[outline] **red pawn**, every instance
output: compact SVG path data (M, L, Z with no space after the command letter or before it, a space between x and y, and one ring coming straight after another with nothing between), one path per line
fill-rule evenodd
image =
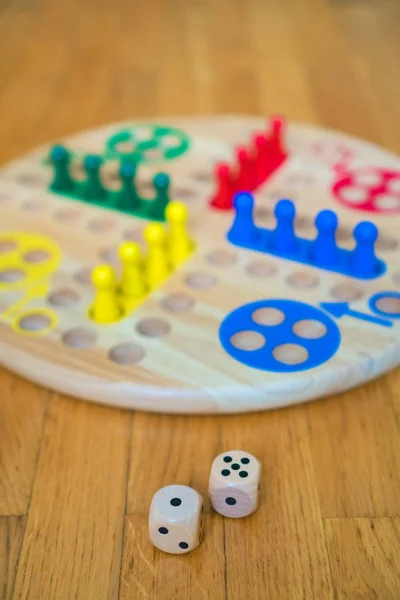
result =
M255 188L264 183L269 174L268 167L268 141L265 134L258 133L254 135L254 139L255 167L255 177L256 181Z
M237 175L234 188L234 193L244 191L250 192L253 188L254 170L251 157L248 150L246 146L237 146Z
M277 117L273 117L270 121L270 133L268 143L268 153L269 173L271 173L287 158L287 154L283 147L283 143L282 139L285 122L283 118Z
M227 163L223 163L216 166L216 191L214 196L211 201L211 206L219 210L230 210L233 206L233 192L234 194L232 177L229 165Z

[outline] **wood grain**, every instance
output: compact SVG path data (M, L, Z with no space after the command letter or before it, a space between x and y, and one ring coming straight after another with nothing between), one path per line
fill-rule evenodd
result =
M400 581L399 573L400 555L400 520L383 518L366 519L328 519L325 525L333 582L335 586L337 600L372 600L378 598L382 600L395 600L399 597Z
M129 415L55 396L45 418L48 392L0 371L0 515L27 515L26 533L22 524L26 516L0 518L0 593L8 600L24 598L45 600L160 599L209 598L219 600L274 599L397 600L400 596L399 534L400 488L397 475L400 413L399 372L346 394L276 413L212 418L134 415L131 443ZM0 4L1 51L0 56L0 161L8 160L54 138L108 122L159 115L244 112L262 115L283 111L288 118L337 128L383 144L400 153L399 3L394 0L189 0L141 2L113 1L9 0ZM189 556L171 557L154 550L147 538L147 512L153 491L170 482L185 483L206 494L209 468L215 455L234 444L243 444L262 459L264 476L260 509L248 519L233 524L208 511L204 542ZM17 578L12 595L12 575L18 563Z

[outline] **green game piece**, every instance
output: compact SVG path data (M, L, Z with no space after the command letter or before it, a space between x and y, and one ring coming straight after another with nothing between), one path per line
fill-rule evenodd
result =
M72 191L75 185L73 180L69 172L70 154L66 148L60 145L55 145L50 152L50 161L54 170L54 175L52 183L50 185L50 189L57 192L64 193Z
M116 207L127 212L131 212L133 213L139 209L140 205L140 199L137 192L135 183L136 169L136 164L127 161L122 163L119 173L121 180L121 188L116 199Z
M102 162L102 158L97 155L87 155L84 160L83 165L87 175L87 179L82 189L83 196L88 200L101 200L107 197L107 193L100 179L100 169Z
M151 218L155 220L160 220L160 221L165 219L165 210L170 200L169 195L170 178L167 174L163 173L157 173L154 177L153 181L153 185L156 193L155 197L151 204Z

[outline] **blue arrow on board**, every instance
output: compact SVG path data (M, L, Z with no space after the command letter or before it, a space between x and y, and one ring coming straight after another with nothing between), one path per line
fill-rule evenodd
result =
M345 302L334 302L332 303L320 303L321 308L322 308L330 314L336 318L340 318L346 315L352 317L372 323L386 327L392 327L393 323L388 320L375 317L371 315L350 309L349 304Z

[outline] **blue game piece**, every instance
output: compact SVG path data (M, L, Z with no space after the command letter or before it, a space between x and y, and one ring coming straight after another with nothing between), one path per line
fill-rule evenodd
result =
M286 252L290 253L295 247L296 243L296 238L294 230L295 208L294 203L287 199L281 199L276 205L274 213L276 218L276 226L272 236L274 249L278 252Z
M233 203L235 211L235 215L233 223L228 235L228 240L232 243L238 245L248 245L255 241L257 236L257 230L254 224L253 213L254 201L253 197L250 193L242 192L235 195Z
M338 251L335 234L338 226L338 219L336 213L330 210L321 210L318 214L315 220L315 225L317 229L317 236L312 246L312 259L315 264L330 265L336 262L338 255Z
M351 269L354 274L361 277L373 276L377 271L377 259L375 253L374 246L378 236L378 228L371 222L364 221L359 223L354 229L353 234L356 244L354 249L351 254Z

